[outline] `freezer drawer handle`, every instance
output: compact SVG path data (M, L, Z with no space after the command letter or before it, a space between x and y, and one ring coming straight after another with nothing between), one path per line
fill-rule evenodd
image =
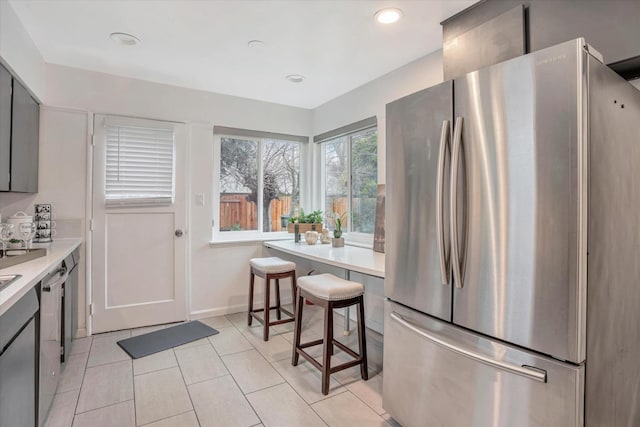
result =
M460 266L460 253L458 245L457 202L458 172L459 165L462 134L463 118L458 116L455 121L451 163L451 175L450 182L451 188L450 197L450 212L451 218L450 222L451 234L451 260L453 267L454 280L456 288L462 288L464 287Z
M462 348L450 343L443 339L431 333L424 330L418 326L407 320L403 316L393 311L390 316L393 320L397 322L421 336L429 341L446 349L486 365L525 377L529 379L545 383L547 379L546 371L536 368L530 368L500 361L472 351Z
M449 120L443 120L440 143L437 177L437 189L436 224L438 239L441 276L441 281L443 285L449 285L450 281L450 271L449 264L450 254L446 244L443 218L444 216L443 208L445 172L445 158L449 143Z

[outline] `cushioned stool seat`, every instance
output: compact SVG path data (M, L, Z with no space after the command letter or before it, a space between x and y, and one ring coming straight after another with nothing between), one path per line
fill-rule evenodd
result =
M250 259L250 265L256 270L261 272L265 274L273 274L289 272L296 269L296 264L292 262L284 260L280 258L276 257L268 257L266 258L256 258Z
M276 257L268 257L264 258L256 258L250 259L250 283L248 309L248 325L251 326L253 317L261 323L264 327L263 336L264 341L267 341L269 337L269 327L271 326L294 321L294 314L291 312L281 307L279 279L286 278L291 278L292 297L295 310L296 294L296 264ZM255 276L263 278L265 283L264 308L258 309L253 309L253 300ZM275 289L276 305L271 308L270 301L270 285L272 279L275 279ZM270 309L276 309L277 321L270 321ZM291 317L286 319L281 319L281 311ZM263 312L262 318L255 314L259 312Z
M316 297L324 300L333 301L350 299L364 294L364 287L361 283L345 280L331 274L319 274L317 275L312 275L299 278L297 283L299 288L303 289Z
M362 380L368 380L368 374L364 312L364 286L359 283L346 280L330 274L320 274L311 276L304 276L298 280L298 299L296 305L294 344L292 362L293 366L297 366L300 355L322 372L322 393L327 396L329 389L330 374L355 366L360 365ZM358 332L359 354L333 338L333 310L337 308L349 307L358 304ZM301 344L301 333L304 298L324 308L324 338ZM331 366L331 359L334 345L355 359L337 366ZM303 349L323 344L323 355L321 364Z

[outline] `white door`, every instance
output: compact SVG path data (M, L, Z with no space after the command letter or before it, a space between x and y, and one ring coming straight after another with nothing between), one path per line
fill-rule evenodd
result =
M186 220L185 205L185 192L186 132L185 125L155 121L96 115L94 123L92 234L92 332L96 333L187 320L185 258L186 238L184 234Z

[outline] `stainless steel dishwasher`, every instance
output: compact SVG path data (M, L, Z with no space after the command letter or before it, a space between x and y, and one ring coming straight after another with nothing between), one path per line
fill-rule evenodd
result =
M62 329L61 327L63 349L61 355L62 370L63 372L71 352L73 335L77 329L77 300L78 270L77 265L79 261L79 249L77 249L64 259L64 266L68 272L68 277L63 286L62 305Z
M53 272L46 276L42 282L40 316L40 359L39 382L39 426L43 425L46 419L58 386L63 350L61 339L62 309L62 293L63 285L68 277L68 269L61 263Z
M34 318L39 307L36 289L32 289L0 317L0 426L23 427L34 427L36 420L36 322Z

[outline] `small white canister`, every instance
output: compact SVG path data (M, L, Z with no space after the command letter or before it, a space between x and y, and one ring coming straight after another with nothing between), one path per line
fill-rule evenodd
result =
M20 211L18 212L12 216L8 217L6 222L10 224L14 224L14 230L18 230L19 228L19 224L24 223L32 223L33 221L33 216L27 215L24 211Z

